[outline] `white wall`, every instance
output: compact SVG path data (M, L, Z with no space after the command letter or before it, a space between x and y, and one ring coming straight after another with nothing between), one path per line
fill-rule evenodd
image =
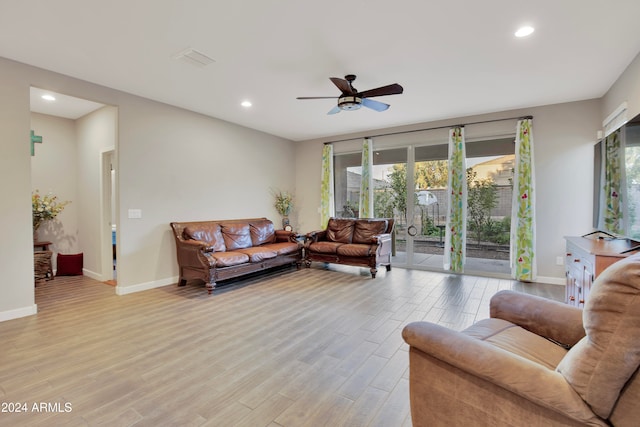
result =
M168 225L172 221L242 218L267 216L278 225L280 218L273 206L272 188L293 189L295 180L293 142L219 120L165 105L136 98L120 105L120 131L118 151L120 205L118 229L120 234L120 249L118 260L118 292L128 292L127 286L137 290L165 281L172 283L177 279L177 268L173 238ZM141 209L142 219L128 219L128 209Z
M0 234L2 238L0 245L0 269L2 276L0 283L0 321L35 313L34 294L32 221L31 217L30 134L30 116L29 85L23 83L19 76L21 67L14 63L0 62L0 145L2 152L0 159L0 195L2 199L0 206Z
M0 247L0 264L4 273L0 288L0 321L34 313L33 257L30 197L31 189L29 135L30 126L29 89L34 86L114 106L118 109L116 143L119 168L116 180L119 190L119 225L118 294L176 282L178 271L169 223L175 220L232 218L266 216L276 222L281 221L273 205L272 189L293 190L295 181L294 143L284 139L51 72L0 58L0 137L3 153L0 160L0 187L3 200L0 209L0 231L3 237ZM95 187L93 172L99 168L99 159L78 151L78 178L92 181L78 184L78 246L86 254L85 267L93 268L96 261L93 255L94 223L84 215L93 216L93 207L88 200ZM127 219L127 209L141 209L143 218ZM77 138L79 151L84 139L83 125L79 120Z
M602 99L602 121L610 114L620 105L624 102L628 102L628 119L632 118L640 113L640 52L623 73L612 86Z
M177 275L174 249L168 223L174 220L264 216L280 221L274 207L270 189L295 190L297 207L292 217L296 229L303 232L319 228L319 202L321 141L293 142L58 74L0 58L0 142L3 154L0 158L0 188L3 199L0 209L0 232L3 238L0 248L0 266L4 274L0 287L0 321L34 313L32 237L30 199L31 185L29 138L30 123L29 90L31 85L118 107L117 152L119 167L117 179L120 195L118 218L120 229L118 292L123 293L173 283ZM640 111L640 59L636 58L603 99L534 108L411 126L405 129L530 114L534 116L538 214L539 276L563 277L564 268L555 265L555 257L564 254L563 236L584 233L591 228L592 143L603 118L623 100L628 100L633 116ZM79 212L79 249L87 252L94 235L93 225L85 226ZM127 209L142 209L142 219L127 219ZM89 168L98 167L98 159L88 160ZM78 170L79 178L90 173ZM86 191L93 192L93 183ZM87 262L94 263L90 254Z
M539 279L554 282L561 282L564 275L564 267L556 265L556 257L564 258L565 250L563 236L583 234L592 230L593 147L597 130L601 127L600 100L585 101L510 111L479 116L458 118L446 121L426 123L399 128L375 131L359 135L339 136L331 139L339 140L347 138L442 126L529 115L533 116L533 127L536 181L538 270ZM297 178L296 196L306 201L300 212L299 222L303 232L320 228L320 217L318 212L320 196L320 166L322 146L326 139L298 143L296 152ZM446 130L435 130L394 136L374 138L374 145L387 147L410 144L419 145L435 141L446 141ZM514 135L516 120L486 124L465 126L465 135L468 140L510 133ZM358 150L361 145L361 141L336 143L334 151Z
M37 135L42 136L43 143L35 143L35 154L31 159L31 181L32 190L39 190L40 195L52 194L58 197L58 201L71 201L53 221L47 221L40 226L38 233L40 240L53 242L50 248L54 253L53 265L56 270L56 253L62 253L69 254L78 252L78 226L77 215L79 206L76 189L76 174L77 158L75 124L74 120L35 113L31 113L31 128Z

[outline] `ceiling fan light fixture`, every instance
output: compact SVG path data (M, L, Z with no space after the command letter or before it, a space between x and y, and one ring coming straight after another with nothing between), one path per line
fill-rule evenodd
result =
M343 96L338 99L338 106L341 110L350 111L360 109L362 105L362 98L355 96Z

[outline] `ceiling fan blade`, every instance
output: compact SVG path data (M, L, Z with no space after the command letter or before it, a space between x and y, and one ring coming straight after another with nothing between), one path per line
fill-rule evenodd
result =
M334 99L339 98L336 96L324 96L320 97L297 97L296 99L302 100L315 99Z
M365 98L363 98L362 101L362 105L366 107L374 110L379 112L387 110L390 106L389 104L386 104L378 101Z
M340 112L341 110L339 106L335 106L334 108L330 110L327 114L330 115L335 114Z
M393 84L365 91L358 93L358 96L363 97L372 97L389 95L402 94L403 92L403 87L396 83Z
M355 94L355 92L352 88L350 83L346 80L340 78L332 77L329 79L340 89L343 94L347 94L350 95Z

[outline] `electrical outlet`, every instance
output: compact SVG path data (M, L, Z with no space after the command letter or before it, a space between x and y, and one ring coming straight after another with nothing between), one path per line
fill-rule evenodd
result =
M556 264L559 265L564 265L564 258L562 256L558 256L556 259Z

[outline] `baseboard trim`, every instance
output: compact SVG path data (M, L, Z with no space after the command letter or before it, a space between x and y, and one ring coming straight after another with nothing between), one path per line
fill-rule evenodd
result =
M0 322L2 322L10 320L33 315L37 314L37 304L33 304L32 306L26 307L0 312Z
M128 286L121 286L119 283L116 287L116 295L124 295L132 293L143 291L178 283L178 276L168 278L154 281L137 284Z
M83 268L83 274L88 277L94 279L94 280L103 281L103 275L92 271L85 268Z

